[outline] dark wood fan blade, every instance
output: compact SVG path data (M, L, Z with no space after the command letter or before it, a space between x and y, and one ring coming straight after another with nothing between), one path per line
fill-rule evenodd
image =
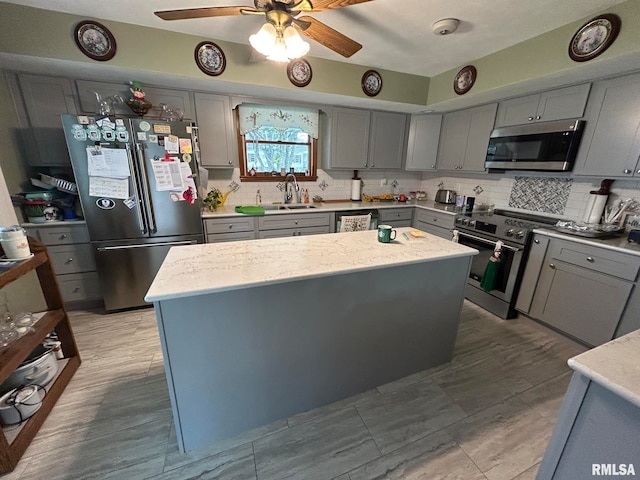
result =
M174 20L210 17L240 15L244 12L251 13L256 12L253 8L244 6L230 6L226 7L218 7L198 8L158 11L153 13L164 20Z
M309 16L298 17L300 21L310 23L306 29L299 28L296 24L296 28L304 35L310 38L341 55L348 58L361 49L362 45L353 40L323 23Z
M318 12L323 11L328 9L332 9L344 7L348 6L367 2L372 0L310 0L313 7L312 12Z

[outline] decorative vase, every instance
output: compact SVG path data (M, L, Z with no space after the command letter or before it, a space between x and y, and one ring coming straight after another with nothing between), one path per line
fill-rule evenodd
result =
M151 102L144 100L137 100L130 98L126 100L126 103L132 111L141 117L145 115L151 108L152 106Z

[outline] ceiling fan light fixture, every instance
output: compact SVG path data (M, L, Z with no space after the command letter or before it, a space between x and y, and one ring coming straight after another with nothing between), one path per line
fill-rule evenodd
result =
M459 25L460 21L454 18L445 18L447 19L442 19L434 23L432 29L433 33L436 35L442 36L450 34L456 31Z
M249 41L252 47L260 53L266 56L268 60L279 62L288 62L290 59L299 58L307 54L310 48L309 44L302 39L294 27L290 25L283 28L274 26L271 22L266 22L257 33L250 36Z

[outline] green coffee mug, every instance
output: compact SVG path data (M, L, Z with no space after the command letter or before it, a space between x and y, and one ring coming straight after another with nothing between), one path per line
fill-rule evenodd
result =
M396 230L390 225L378 225L378 241L382 243L389 243L396 238Z

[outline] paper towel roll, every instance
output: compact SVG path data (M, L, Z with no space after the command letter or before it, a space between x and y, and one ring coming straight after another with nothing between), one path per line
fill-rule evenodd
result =
M588 200L588 201L582 221L585 223L588 223L591 216L596 198L596 195L591 194Z
M358 179L354 179L352 180L351 191L351 200L356 201L360 201L361 199L361 180L359 177Z
M600 223L605 207L608 197L608 195L591 194L591 198L590 198L585 216L587 223L595 224ZM591 205L591 208L588 206Z

